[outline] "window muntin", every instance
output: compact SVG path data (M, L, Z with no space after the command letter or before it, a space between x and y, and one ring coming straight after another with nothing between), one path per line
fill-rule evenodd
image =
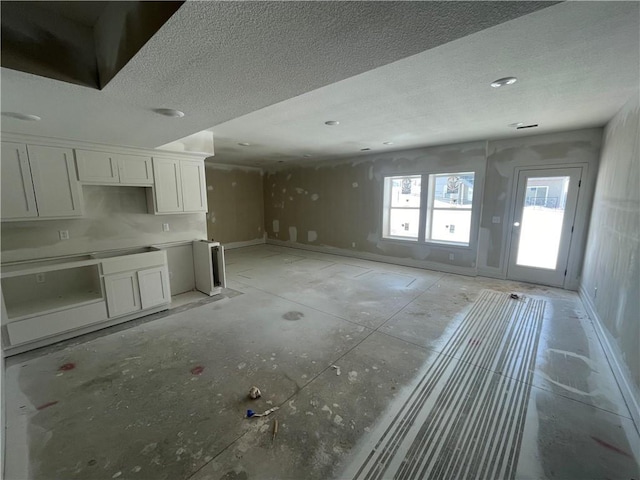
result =
M474 180L475 176L473 172L458 172L431 174L384 177L383 238L424 242L432 242L466 246L470 245ZM423 192L423 185L427 187L427 191Z

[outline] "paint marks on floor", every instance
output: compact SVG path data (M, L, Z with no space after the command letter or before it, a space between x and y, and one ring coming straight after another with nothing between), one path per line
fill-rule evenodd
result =
M52 402L48 402L37 407L37 410L43 410L50 407L55 405L59 403L58 401L50 401Z
M496 478L511 479L515 477L543 317L545 301L526 298L516 302L509 298L509 294L484 290L442 351L388 421L381 426L372 449L365 450L348 472L348 478L374 480L386 478L405 480L428 478L448 479L467 478Z
M66 363L59 367L59 371L67 371L72 370L74 369L76 365L73 363Z
M621 455L625 456L629 458L633 458L630 454L607 442L599 438L592 436L591 437L592 441L593 440L601 446L609 450Z
M204 367L199 365L194 367L190 369L190 371L192 375L200 375L203 373L204 369Z
M295 321L299 320L304 317L304 313L297 311L290 311L281 316L283 319L291 321Z

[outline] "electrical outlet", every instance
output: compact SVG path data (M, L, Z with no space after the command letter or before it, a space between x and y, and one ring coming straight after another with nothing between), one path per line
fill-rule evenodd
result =
M355 248L356 247L356 243L354 242L352 242L352 248Z
M169 223L163 223L162 225L162 229L165 233L166 232L170 231L170 227Z
M69 231L67 230L60 230L59 232L59 236L60 240L68 240L69 238Z
M454 260L454 255L455 254L451 253L449 255L449 260L452 261Z
M35 277L36 279L36 283L45 283L45 273L36 273Z

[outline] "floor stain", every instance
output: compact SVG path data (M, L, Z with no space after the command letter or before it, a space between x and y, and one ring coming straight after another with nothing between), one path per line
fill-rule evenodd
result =
M294 311L290 311L283 315L282 314L282 318L286 320L295 321L299 320L305 316L302 312Z

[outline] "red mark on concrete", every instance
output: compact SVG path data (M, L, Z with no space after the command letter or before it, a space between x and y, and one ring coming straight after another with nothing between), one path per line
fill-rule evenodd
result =
M44 404L38 407L37 406L37 410L42 410L49 407L57 404L59 402L57 401L53 401Z
M477 346L481 344L482 340L478 339L470 339L468 343L472 346Z
M631 455L615 446L610 444L609 443L598 438L593 436L591 436L592 439L600 445L610 450L627 457L632 458Z
M197 367L193 367L190 371L193 375L199 375L204 371L204 367L202 366L195 366Z
M66 363L59 368L60 371L67 371L72 370L75 368L75 364L73 363Z

